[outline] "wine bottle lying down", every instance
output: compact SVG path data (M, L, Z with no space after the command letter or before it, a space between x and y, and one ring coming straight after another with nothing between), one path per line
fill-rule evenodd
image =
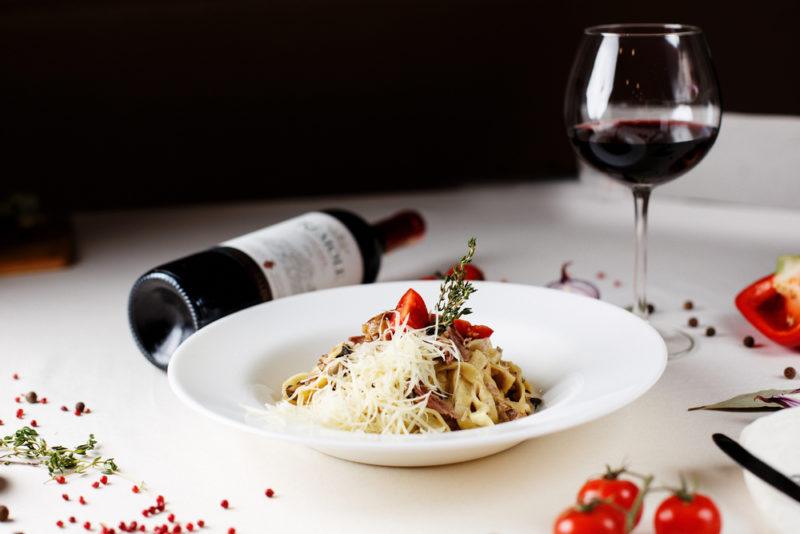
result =
M136 281L130 293L128 312L132 334L142 353L156 366L164 370L178 346L193 333L216 320L242 309L277 298L332 287L373 282L378 274L382 254L416 240L424 234L425 224L420 214L413 211L404 211L371 225L354 213L339 208L308 213L230 240L209 249L159 266L147 272Z

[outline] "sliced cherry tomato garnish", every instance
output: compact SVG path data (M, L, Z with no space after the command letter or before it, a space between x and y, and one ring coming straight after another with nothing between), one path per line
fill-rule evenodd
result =
M565 510L556 520L553 530L553 534L624 534L626 519L624 512L612 504L601 502L596 502L588 505L579 505Z
M604 477L595 479L588 480L579 491L577 499L580 504L587 504L597 500L610 501L628 511L632 509L635 501L640 491L639 487L631 481L618 478L619 472L610 471ZM639 523L643 512L643 507L640 507L634 520L634 526Z
M456 319L453 323L454 327L459 334L464 337L469 337L469 331L471 327L471 323L465 320L461 319Z
M405 320L408 327L414 329L424 328L429 325L428 318L429 316L426 304L421 296L413 289L409 289L402 297L398 303L396 309L399 313L399 320L402 324Z
M481 339L490 337L493 333L493 329L485 325L472 325L470 329L470 337L474 339Z
M453 324L455 328L463 337L475 339L481 339L489 337L493 334L493 329L484 325L473 325L468 321L461 319L456 319Z
M656 534L719 534L721 530L721 516L717 507L709 497L699 494L681 494L671 495L661 503L655 513L654 524Z

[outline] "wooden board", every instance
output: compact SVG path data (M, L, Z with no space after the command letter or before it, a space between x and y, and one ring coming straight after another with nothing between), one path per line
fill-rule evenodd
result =
M21 231L12 237L8 236L4 240L0 235L0 275L15 273L60 269L68 266L75 261L75 241L73 227L67 220L59 219L30 230Z

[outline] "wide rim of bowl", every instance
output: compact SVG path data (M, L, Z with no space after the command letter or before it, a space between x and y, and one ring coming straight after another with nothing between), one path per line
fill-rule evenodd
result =
M199 413L240 430L270 438L299 443L313 447L346 447L356 449L412 450L468 447L483 443L523 441L541 435L568 429L609 414L631 403L645 393L659 380L667 365L667 349L662 337L650 324L621 308L607 302L544 287L490 281L476 282L479 288L495 287L515 291L544 292L586 306L597 306L609 313L637 325L653 344L654 365L647 380L617 392L616 398L599 397L607 402L584 403L584 410L579 413L571 413L569 418L559 417L558 406L518 420L487 427L437 434L393 435L364 434L324 428L315 428L312 432L284 431L255 425L220 414L207 407L191 395L181 382L182 368L195 343L202 343L208 332L226 328L226 325L249 314L259 313L258 309L290 300L312 299L321 294L355 290L364 292L366 288L395 286L402 287L432 285L438 286L439 282L412 280L339 287L302 294L260 304L240 311L214 322L187 339L174 354L167 371L170 387L180 400ZM620 398L621 391L628 393Z

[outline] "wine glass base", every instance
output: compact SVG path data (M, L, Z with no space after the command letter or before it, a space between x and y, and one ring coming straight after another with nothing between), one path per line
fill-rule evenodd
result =
M687 355L693 350L695 343L691 335L675 327L665 327L653 325L664 340L667 347L669 361L681 358Z

